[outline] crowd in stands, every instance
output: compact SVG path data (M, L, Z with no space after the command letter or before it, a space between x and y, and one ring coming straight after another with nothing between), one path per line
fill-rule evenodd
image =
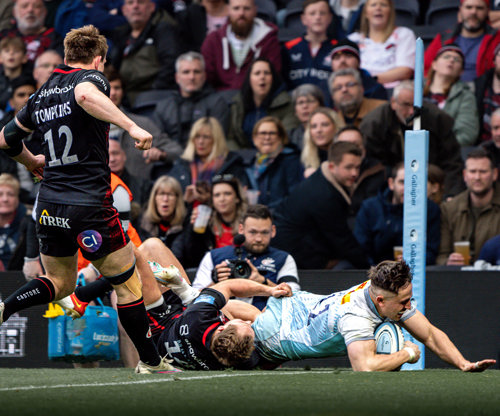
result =
M424 26L434 32L426 40L424 100L421 110L421 127L429 132L427 265L464 265L468 260L453 250L455 241L470 241L471 263L478 259L484 243L500 233L500 198L497 180L500 155L500 1L458 0L448 11L454 22L450 27L426 24L441 2L434 0L422 1L412 24L401 24L404 15L400 0L371 0L17 0L0 6L0 125L6 125L63 60L62 40L70 28L93 23L107 38L110 46L105 73L110 83L110 99L135 122L153 135L153 148L141 154L128 134L117 126L109 126L109 166L130 192L130 222L141 238L159 237L188 269L204 265L194 282L212 283L212 269L231 252L234 237L242 232L250 242L245 247L249 259L256 259L255 265L271 285L297 274L296 269L366 268L392 256L392 247L402 245L405 131L413 128L414 105L415 40ZM26 231L38 187L22 168L0 152L0 257L4 269L22 269L24 258L37 259ZM198 233L193 227L201 204L213 207L206 232ZM40 153L45 141L35 133L25 142L31 151ZM250 204L247 190L259 196ZM248 225L266 223L268 230ZM493 245L487 259L496 259ZM263 251L251 252L261 243Z

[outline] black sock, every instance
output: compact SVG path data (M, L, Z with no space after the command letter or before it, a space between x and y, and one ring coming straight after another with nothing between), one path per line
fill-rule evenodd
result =
M55 290L51 281L45 277L38 277L28 282L4 300L5 308L2 319L5 321L14 313L32 306L46 304L52 301L55 295Z
M160 363L160 357L153 341L142 296L139 300L126 304L118 304L117 307L121 324L131 339L139 354L141 361L154 367Z
M79 300L87 303L94 300L99 297L103 297L105 295L109 292L113 290L112 286L106 279L102 278L83 286L80 286L75 289L75 295Z

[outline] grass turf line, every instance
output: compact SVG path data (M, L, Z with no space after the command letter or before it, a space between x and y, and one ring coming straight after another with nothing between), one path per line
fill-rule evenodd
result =
M311 371L286 369L269 372L260 371L244 372L235 371L211 372L188 371L178 374L136 375L129 369L0 369L0 407L2 415L36 415L67 416L76 414L105 415L177 415L221 415L232 414L240 416L293 415L440 415L498 415L500 411L500 371L492 370L483 373L467 374L454 370L428 370L416 372L382 373L355 373L349 370L315 369Z

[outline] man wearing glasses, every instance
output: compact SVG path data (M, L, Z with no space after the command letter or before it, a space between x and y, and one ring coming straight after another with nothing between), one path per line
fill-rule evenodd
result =
M248 279L270 286L275 286L281 283L288 283L294 291L300 289L297 267L294 259L289 253L270 247L271 239L276 235L276 229L273 223L271 213L266 206L257 204L249 207L240 222L238 232L245 237L238 245L238 238L235 236L235 244L207 252L201 262L193 282L193 287L200 290L222 281L235 277L234 264L233 260L244 260L249 267L249 274ZM265 307L267 298L257 297L240 299L252 304L261 310Z
M387 101L370 98L365 98L363 86L359 71L353 68L345 68L332 73L329 79L329 84L330 92L333 102L333 106L344 120L347 125L353 125L358 127L366 114L385 103Z

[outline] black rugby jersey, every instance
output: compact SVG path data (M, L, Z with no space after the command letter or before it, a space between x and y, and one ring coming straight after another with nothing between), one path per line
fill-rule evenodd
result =
M110 88L107 79L101 72L60 65L42 87L31 96L27 104L16 116L21 124L30 129L38 131L43 139L43 149L46 160L44 171L44 177L39 194L40 201L69 205L98 206L112 205L110 183L110 170L108 166L108 140L109 124L95 118L87 113L76 103L74 89L78 83L91 82L102 92L109 97Z
M164 330L158 341L158 349L161 356L166 355L178 365L186 369L203 370L219 370L225 368L210 351L210 342L215 331L219 326L227 321L220 310L226 303L225 297L218 291L208 288L201 291L200 295L187 308L182 314L172 319L172 324Z

